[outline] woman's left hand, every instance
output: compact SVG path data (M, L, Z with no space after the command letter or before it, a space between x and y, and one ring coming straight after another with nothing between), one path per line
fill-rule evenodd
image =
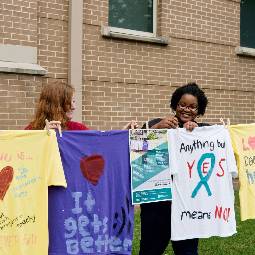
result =
M187 121L189 122L184 123L183 127L187 129L186 130L191 132L191 130L192 132L194 128L199 126L198 125L197 123L192 121Z
M136 121L132 120L132 121L128 123L122 128L123 130L128 129L135 129L139 128L139 126Z

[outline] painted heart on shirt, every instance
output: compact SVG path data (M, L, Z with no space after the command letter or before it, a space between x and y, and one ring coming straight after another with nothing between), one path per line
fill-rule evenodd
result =
M12 181L14 173L13 168L10 166L5 166L0 172L0 199L3 200L8 189Z
M248 139L248 143L251 148L254 149L255 149L255 137L249 137Z
M105 162L103 157L101 155L95 154L94 155L88 156L84 156L80 161L80 168L83 175L86 179L94 185L97 185L99 180L103 173L104 169Z

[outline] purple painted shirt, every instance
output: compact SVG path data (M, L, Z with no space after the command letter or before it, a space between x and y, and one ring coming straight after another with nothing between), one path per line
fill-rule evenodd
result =
M67 255L71 254L78 255L91 254L89 255L102 254L131 254L133 233L133 222L134 214L130 194L130 171L128 141L128 131L65 131L62 138L58 137L59 147L68 187L67 189L56 187L50 188L49 193L49 234L50 238L49 247L49 255Z

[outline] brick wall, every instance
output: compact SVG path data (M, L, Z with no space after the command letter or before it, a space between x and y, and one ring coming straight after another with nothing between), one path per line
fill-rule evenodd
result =
M68 36L67 32L68 18L68 0L51 0L47 1L27 0L3 0L0 4L0 44L10 44L37 47L38 64L47 69L48 73L45 77L38 76L3 73L0 73L0 102L1 106L0 113L0 129L23 129L33 117L36 104L42 85L50 79L67 79L68 57L67 46Z
M42 79L35 77L26 75L6 74L0 74L0 127L2 130L9 129L23 129L28 123L34 113L34 107L40 91L42 83Z
M18 45L31 46L36 47L37 43L37 19L38 15L37 10L37 0L1 0L0 5L0 35L1 33L0 40L0 44L11 44Z
M254 122L255 98L255 88L254 84L255 72L255 58L240 57L235 54L235 47L239 45L239 11L240 0L234 0L199 0L179 1L175 0L159 1L159 7L158 26L159 34L170 38L170 43L167 47L152 44L104 38L100 36L100 25L107 25L107 0L101 1L88 1L85 12L86 16L84 27L84 96L83 101L84 113L83 120L94 128L119 128L126 120L135 119L141 123L151 118L164 116L171 113L169 106L170 95L175 88L190 81L195 81L204 88L209 98L209 104L207 112L202 121L213 123L219 123L219 118L230 118L231 123L247 123ZM99 9L101 5L101 11L94 11Z
M38 1L38 10L39 8L38 17L38 63L42 66L48 70L47 77L52 77L58 79L67 79L68 67L68 0L47 0L43 1Z
M160 35L170 38L170 44L166 46L140 42L103 38L100 33L102 25L108 25L108 0L84 0L83 49L83 122L92 128L99 129L116 129L122 127L128 120L135 119L141 124L150 118L163 117L171 113L169 106L170 95L175 88L190 81L196 81L205 91L209 98L209 105L206 115L200 120L212 123L219 123L219 118L230 118L231 123L249 123L254 122L255 103L255 58L243 57L235 55L235 47L239 45L239 0L191 0L187 1L169 0L159 0L158 19L158 30ZM22 128L31 118L34 112L34 108L41 86L50 79L67 79L68 67L68 0L47 0L43 1L29 0L3 0L0 4L0 34L0 43L15 44L37 47L38 51L38 63L50 72L44 77L0 73L0 119L0 129L15 129Z

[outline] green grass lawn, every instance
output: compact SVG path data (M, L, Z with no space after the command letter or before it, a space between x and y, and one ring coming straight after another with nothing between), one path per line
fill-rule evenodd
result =
M240 219L240 209L238 195L236 192L236 198L235 209L237 225L237 234L231 237L224 238L220 238L216 237L205 239L200 239L199 248L199 254L202 255L255 255L255 220L249 220L241 222ZM135 213L135 226L134 233L133 250L132 254L137 255L139 251L140 229L140 210L138 209ZM167 249L164 254L166 255L170 255L174 254L171 247L170 243Z

